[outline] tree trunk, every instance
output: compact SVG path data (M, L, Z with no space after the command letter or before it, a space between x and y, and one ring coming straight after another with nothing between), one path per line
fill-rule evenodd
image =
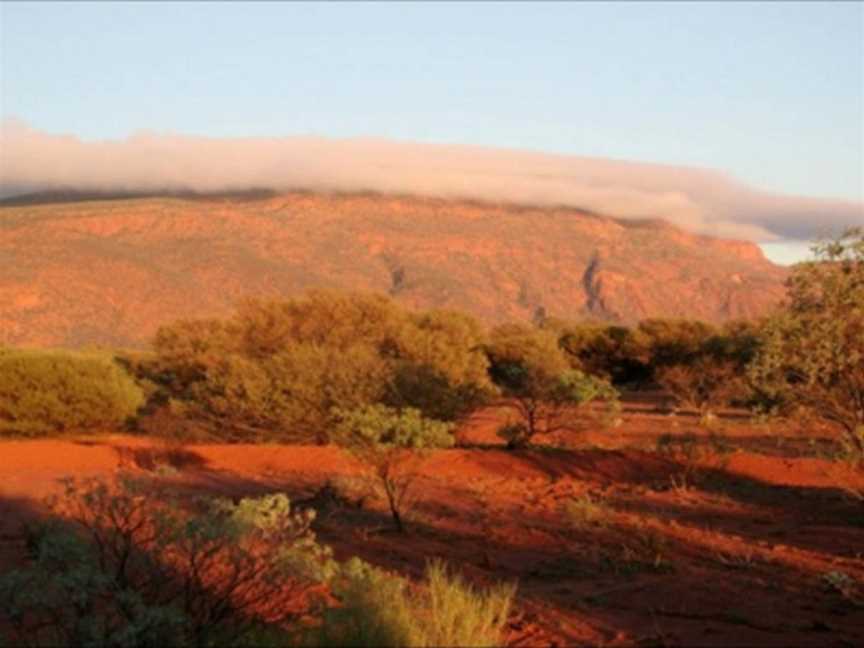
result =
M396 498L395 487L387 478L384 481L385 492L387 496L389 506L394 523L398 532L400 533L404 533L404 525L397 505Z

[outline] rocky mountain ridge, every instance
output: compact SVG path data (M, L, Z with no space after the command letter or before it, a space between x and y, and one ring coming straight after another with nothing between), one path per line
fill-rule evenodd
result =
M237 300L247 295L287 296L315 286L384 292L410 307L454 308L470 312L486 321L529 320L546 315L631 322L648 317L691 317L715 322L763 315L783 297L786 270L767 261L756 244L697 236L661 221L623 221L569 208L543 208L373 194L334 195L297 192L277 195L162 197L40 204L11 204L0 208L0 344L49 346L146 345L159 325L176 319L225 314Z

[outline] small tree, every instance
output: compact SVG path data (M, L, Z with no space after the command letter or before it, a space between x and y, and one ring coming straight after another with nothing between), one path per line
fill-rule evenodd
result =
M333 435L334 440L353 454L366 465L375 481L383 488L392 517L398 531L404 532L403 514L410 488L416 474L413 469L416 461L427 449L452 447L454 443L452 424L424 418L418 410L411 408L398 410L379 404L352 410L336 410L335 415L337 421Z
M788 300L786 306L769 319L764 327L760 349L748 372L751 382L785 408L799 406L823 419L839 425L844 432L844 441L859 459L864 459L864 228L851 228L836 240L815 245L813 250L818 260L797 264L788 283Z
M490 361L490 377L508 400L504 404L517 414L518 422L501 427L498 434L507 441L507 448L526 446L536 434L541 432L550 433L572 428L573 409L599 399L616 404L618 393L606 380L588 375L577 369L571 369L558 344L557 336L553 332L514 327L502 327L493 333L491 343L485 348Z
M506 440L508 449L527 446L535 435L542 432L549 434L573 428L573 410L597 400L607 401L613 409L617 406L618 393L606 380L585 374L578 370L572 369L555 376L527 371L510 386L505 388L505 393L510 397L509 406L516 412L519 419L517 423L503 426L499 431L499 436ZM516 370L513 377L522 373Z

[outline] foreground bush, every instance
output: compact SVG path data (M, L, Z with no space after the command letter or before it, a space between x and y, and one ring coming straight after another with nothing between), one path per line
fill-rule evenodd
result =
M8 644L19 646L172 646L239 645L260 627L288 630L315 601L313 585L325 581L334 567L328 551L319 545L310 529L312 512L293 512L287 497L278 494L234 503L225 500L199 499L184 507L165 488L123 479L116 486L96 481L82 483L68 481L65 495L54 503L56 521L31 530L28 542L32 554L27 564L0 577L0 630L9 631Z
M357 559L353 559L343 565L333 582L333 591L342 604L326 611L321 628L310 638L309 644L320 646L380 647L385 646L421 647L444 646L499 646L503 643L502 631L508 617L516 589L515 585L500 584L485 590L478 590L467 584L460 575L451 573L441 561L433 561L427 566L425 584L413 590L405 580L375 568Z
M33 437L72 431L83 431L101 428L114 428L133 416L144 401L142 390L128 374L109 357L92 353L34 350L2 350L0 354L0 433Z

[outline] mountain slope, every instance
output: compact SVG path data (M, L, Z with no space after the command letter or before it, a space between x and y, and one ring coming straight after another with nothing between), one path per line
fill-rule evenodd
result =
M599 318L630 322L649 316L684 316L716 321L762 314L782 297L785 270L768 262L754 244L696 236L659 221L619 221L570 209L532 208L406 197L293 193L256 199L244 197L147 198L0 208L0 343L20 345L144 345L159 325L178 318L223 314L245 295L289 295L309 287L326 286L386 292L409 306L461 308L491 322L547 315Z

